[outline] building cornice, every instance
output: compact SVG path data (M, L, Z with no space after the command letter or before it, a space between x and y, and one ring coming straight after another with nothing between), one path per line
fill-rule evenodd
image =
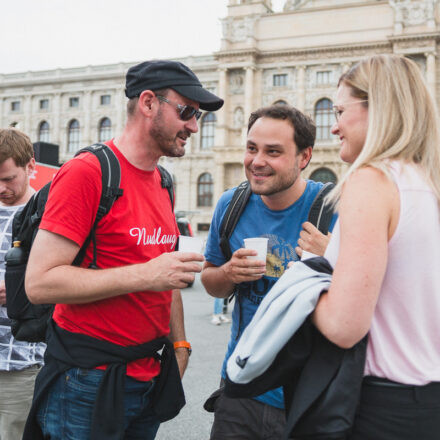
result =
M220 63L234 62L234 58L242 60L246 57L251 57L256 61L263 61L268 58L281 57L303 58L311 55L318 59L320 54L326 57L330 54L337 55L342 53L346 54L350 52L356 53L360 51L372 51L370 50L390 52L395 43L427 41L440 41L440 32L423 33L402 35L394 35L387 37L387 40L362 43L357 43L338 45L329 45L324 47L320 46L304 48L292 48L261 52L255 49L251 50L247 49L217 52L215 55Z
M399 42L406 42L426 40L431 40L440 41L440 31L435 31L437 32L432 32L413 34L409 34L393 35L388 37L389 41L394 43Z
M0 73L0 87L20 87L29 83L33 85L58 84L63 84L71 82L77 83L79 81L109 80L117 78L119 80L124 78L127 70L132 66L140 62L141 61L131 62L92 66L92 65L68 68L60 68L47 70L10 73L4 74ZM212 71L217 62L213 55L204 55L200 56L190 56L183 58L172 58L184 63L194 70L198 72Z
M390 2L387 0L366 0L362 3L356 2L345 4L336 5L330 4L329 6L311 7L307 7L306 4L304 8L300 7L298 9L284 10L281 12L276 13L279 14L299 14L319 12L331 10L354 8L363 7L376 6L386 4Z
M240 49L228 51L219 51L214 53L214 55L217 61L221 62L223 58L236 57L250 57L255 59L260 57L261 56L261 52L257 49L253 48L250 49L248 48L244 49Z

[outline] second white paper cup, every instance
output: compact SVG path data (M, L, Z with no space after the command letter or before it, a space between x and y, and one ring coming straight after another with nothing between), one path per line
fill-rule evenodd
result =
M204 253L203 252L203 247L204 243L202 239L197 237L193 237L180 235L179 238L179 251L186 252Z
M244 239L244 245L246 249L250 249L254 250L258 252L257 256L248 256L247 258L256 260L260 260L266 262L267 250L268 242L268 238L260 237L254 238L248 238Z

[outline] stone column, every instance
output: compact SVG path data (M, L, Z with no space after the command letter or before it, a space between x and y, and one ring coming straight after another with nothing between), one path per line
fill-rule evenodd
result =
M245 114L244 116L246 122L249 118L250 114L254 108L254 73L255 69L252 65L245 68L245 104L244 109Z
M60 124L61 106L61 93L56 93L53 97L52 110L53 118L52 120L53 126L49 128L52 130L51 136L52 142L59 145L59 150L60 158L67 150L66 145L66 140L61 139L61 134L62 132Z
M91 128L91 91L85 91L83 96L84 98L84 123L83 136L81 136L81 143L80 147L91 144L92 143L90 130Z
M306 111L305 110L306 88L305 79L306 66L302 65L301 65L297 67L298 73L298 97L297 108L302 111Z
M126 104L125 94L123 89L117 89L115 94L116 116L116 122L114 127L112 130L112 136L119 136L122 132L124 124L124 119Z
M227 93L227 69L223 68L218 69L219 75L219 79L218 96L226 101L221 109L216 112L217 121L216 128L216 134L215 145L225 148L227 136L226 117L226 110L225 108L227 101L226 97ZM195 151L195 148L192 150Z
M224 191L224 170L225 164L222 162L218 162L220 163L216 163L216 165L214 177L214 196L213 200L215 205Z
M247 66L245 70L244 105L244 118L245 124L242 130L241 137L242 144L245 145L247 137L247 122L251 113L255 109L254 90L255 68L252 66Z
M435 102L436 100L436 58L434 52L430 52L425 54L426 58L426 77L428 88Z
M24 98L23 112L24 116L23 132L26 133L33 141L33 134L31 133L32 129L31 124L31 116L32 112L31 105L31 96L27 94Z

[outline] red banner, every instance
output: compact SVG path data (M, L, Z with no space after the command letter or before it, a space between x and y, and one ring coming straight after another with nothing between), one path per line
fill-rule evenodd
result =
M36 167L34 172L30 178L30 184L35 190L39 190L42 187L47 183L52 180L59 168L55 166L44 164L37 162Z

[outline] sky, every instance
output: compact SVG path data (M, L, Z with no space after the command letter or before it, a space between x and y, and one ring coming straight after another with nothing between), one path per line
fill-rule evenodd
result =
M141 61L154 58L175 58L193 55L207 55L220 49L221 33L221 19L227 16L227 0L10 0L0 0L1 15L0 36L0 73L9 73L91 65ZM274 11L281 11L284 0L272 0Z

